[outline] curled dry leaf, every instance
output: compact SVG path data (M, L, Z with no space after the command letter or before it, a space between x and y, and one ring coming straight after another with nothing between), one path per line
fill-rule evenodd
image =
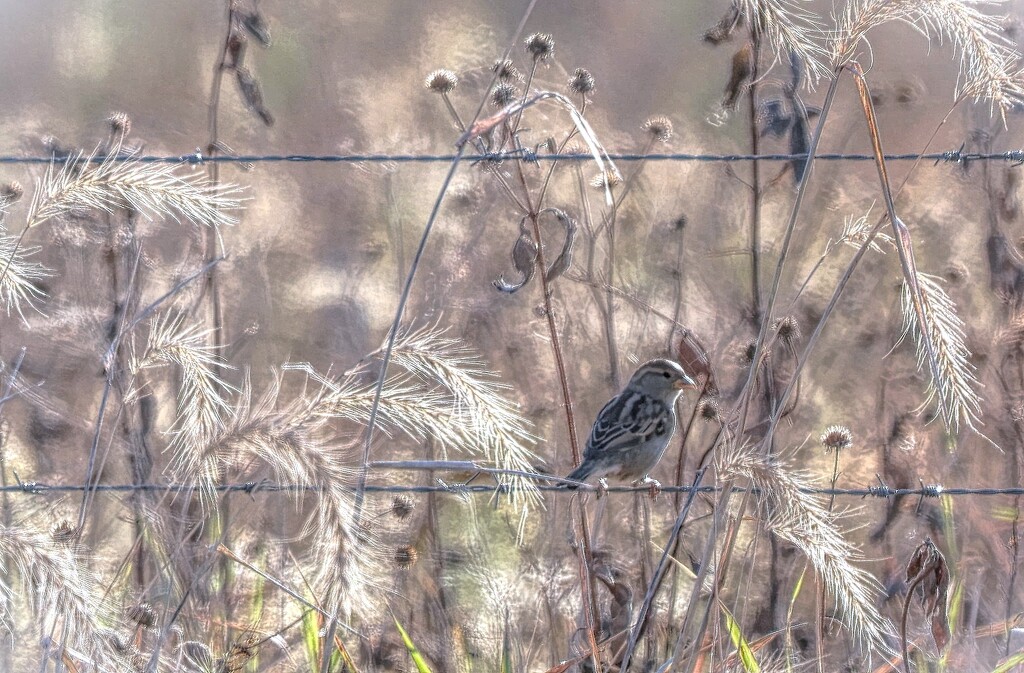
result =
M538 250L531 234L526 227L524 218L520 223L520 234L513 246L512 253L513 265L521 277L520 282L510 283L501 276L492 283L500 291L508 293L514 293L526 285L532 278L535 271L538 254Z
M910 588L906 599L908 604L914 589L918 589L925 615L931 617L931 630L936 647L942 652L949 643L951 635L946 608L946 601L950 578L949 570L943 555L930 539L926 538L917 548L908 563L906 571L906 578Z

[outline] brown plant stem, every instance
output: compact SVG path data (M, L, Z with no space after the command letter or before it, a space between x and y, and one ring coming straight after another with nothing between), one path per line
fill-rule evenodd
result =
M747 92L751 153L755 158L751 160L750 207L750 239L752 320L755 326L759 324L761 313L760 252L761 248L761 204L760 163L756 157L760 152L760 136L757 121L758 116L756 95L759 72L760 42L759 33L755 26L751 31L752 53L750 81Z

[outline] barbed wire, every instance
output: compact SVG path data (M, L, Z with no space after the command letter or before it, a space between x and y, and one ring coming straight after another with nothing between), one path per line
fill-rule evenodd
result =
M213 163L449 163L455 159L455 154L255 154L241 155L229 154L205 155L197 149L191 153L179 155L146 155L126 154L110 157L100 154L89 156L63 153L46 156L0 156L0 164L44 164L72 161L89 161L95 163L106 161L135 161L143 163L179 163L197 165ZM648 161L744 162L754 160L780 162L808 160L808 153L735 154L659 153L655 154L616 153L607 155L611 160L625 162ZM1024 164L1024 149L1014 149L997 152L967 152L962 148L930 153L898 153L885 155L886 161L927 160L942 163L965 164L974 161L1005 161L1017 166ZM515 159L522 159L529 162L552 161L589 161L592 157L588 154L539 154L531 149L506 152L480 154L471 158L475 161L500 162ZM873 161L875 155L850 153L823 153L815 155L815 160L834 161Z
M924 484L916 488L897 488L881 484L862 488L800 488L801 493L831 496L889 498L908 496L928 497L951 496L1024 496L1024 487L992 488L945 487L939 484ZM28 481L0 487L0 493L35 495L92 491L101 492L198 492L202 487L196 483L136 484L52 484ZM437 479L439 483L423 485L366 485L365 491L375 493L400 494L405 493L508 494L516 490L506 484L483 484L449 483ZM324 487L308 485L276 483L265 480L216 485L213 490L226 493L241 492L249 494L285 492L320 492ZM650 486L610 486L604 489L589 485L581 486L577 489L570 489L563 485L540 484L535 487L538 491L571 494L580 491L614 494L650 493ZM660 493L717 493L724 489L719 486L661 486ZM749 490L741 487L732 487L742 493ZM760 493L762 489L752 488L750 493Z

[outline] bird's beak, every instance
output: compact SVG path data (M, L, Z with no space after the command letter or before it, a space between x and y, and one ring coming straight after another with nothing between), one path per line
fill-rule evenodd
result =
M684 375L684 377L676 381L673 385L674 388L679 389L692 388L696 388L697 386L696 382L688 376Z

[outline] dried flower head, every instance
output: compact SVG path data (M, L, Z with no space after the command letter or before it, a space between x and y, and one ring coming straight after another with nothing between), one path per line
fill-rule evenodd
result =
M400 495L394 498L390 510L391 515L400 520L406 519L412 512L414 508L414 503L410 498Z
M791 346L797 343L802 337L802 333L798 322L794 316L785 316L775 321L774 328L780 341L787 346Z
M397 548L394 553L393 559L398 568L407 569L413 566L418 561L418 551L412 545L405 545Z
M521 79L521 74L511 59L497 60L491 69L497 76L500 81L516 81Z
M78 534L78 529L69 521L65 519L56 523L51 530L51 537L57 544L70 544L74 542Z
M525 48L535 61L545 61L552 56L554 49L554 40L552 35L544 33L534 33L527 38L525 42Z
M619 186L622 182L622 178L620 174L615 171L608 170L598 174L590 180L590 184L594 189L603 190L607 187L612 188Z
M751 339L743 344L739 353L739 361L745 365L751 365L753 362L757 347L757 339ZM762 362L766 361L771 357L770 349L766 348L762 352Z
M9 205L21 199L24 193L24 189L20 182L16 181L11 181L10 183L0 186L0 201L2 201L4 205Z
M515 102L519 97L519 89L514 85L507 82L503 82L496 85L491 93L491 103L494 107L503 108Z
M953 261L946 267L944 275L950 282L962 282L968 280L970 276L969 268L963 263L958 261Z
M569 90L574 93L581 94L586 94L592 91L595 87L595 81L593 75L587 70L583 68L577 68L570 79L568 85Z
M821 434L820 441L826 452L840 451L851 448L853 444L853 438L852 433L847 427L839 425L831 425Z
M662 142L668 142L671 138L673 134L673 126L671 120L664 116L656 116L645 121L643 125L643 130L649 134L653 139Z
M131 121L129 115L122 111L115 111L109 115L107 120L112 130L117 134L126 136L130 133L131 127Z
M149 603L143 602L128 608L126 615L129 619L144 628L152 628L156 622L155 612Z
M721 405L717 397L703 397L698 404L697 412L700 419L709 423L721 423Z
M429 73L425 80L425 87L430 90L437 93L446 94L454 90L457 86L459 81L458 77L453 71L445 69L439 69Z

